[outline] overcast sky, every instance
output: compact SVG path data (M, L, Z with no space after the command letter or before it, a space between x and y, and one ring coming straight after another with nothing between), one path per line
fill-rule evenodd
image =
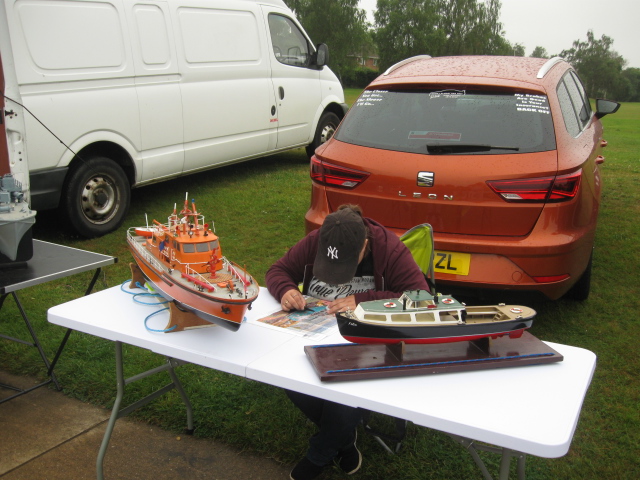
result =
M526 56L530 55L536 46L544 47L549 55L558 54L564 49L571 48L575 40L586 41L587 31L591 29L598 40L604 35L613 39L613 49L627 60L627 67L640 68L640 0L609 0L605 2L601 0L502 0L501 19L507 40L513 44L517 43L524 46ZM371 22L373 22L372 12L376 9L377 0L360 0L360 7L367 11Z

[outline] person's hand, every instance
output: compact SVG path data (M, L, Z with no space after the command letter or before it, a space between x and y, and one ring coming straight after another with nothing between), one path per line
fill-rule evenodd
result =
M356 307L356 302L355 297L356 296L352 295L344 298L340 298L328 303L327 308L327 313L334 314L340 312L344 312L348 310L354 310Z
M281 306L284 311L299 310L303 310L306 305L306 301L303 295L298 289L292 288L283 295L281 299Z

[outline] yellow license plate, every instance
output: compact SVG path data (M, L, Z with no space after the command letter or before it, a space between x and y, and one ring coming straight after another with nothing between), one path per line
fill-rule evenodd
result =
M471 254L455 252L442 251L436 250L434 254L434 268L435 272L458 275L468 275L470 266Z

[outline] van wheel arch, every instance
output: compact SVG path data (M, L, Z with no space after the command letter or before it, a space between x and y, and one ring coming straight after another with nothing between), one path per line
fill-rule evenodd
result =
M84 151L81 158L72 164L65 183L65 188L62 193L61 204L64 213L74 230L84 237L91 238L104 235L117 229L122 225L130 204L131 192L131 182L130 177L122 166L115 160L107 156L89 151Z
M313 140L306 148L307 155L310 157L314 154L315 150L333 136L342 118L338 112L335 112L330 109L326 109L322 114L319 121L314 134Z

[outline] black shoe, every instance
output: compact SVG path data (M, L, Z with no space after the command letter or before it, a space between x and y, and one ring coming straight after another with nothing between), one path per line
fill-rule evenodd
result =
M338 455L338 465L347 475L351 475L355 473L360 469L362 462L362 456L356 445L357 434L356 432L356 437L351 445L345 449L340 451Z
M290 474L290 480L310 480L314 479L320 475L324 469L324 466L319 466L313 463L305 457L293 468Z

